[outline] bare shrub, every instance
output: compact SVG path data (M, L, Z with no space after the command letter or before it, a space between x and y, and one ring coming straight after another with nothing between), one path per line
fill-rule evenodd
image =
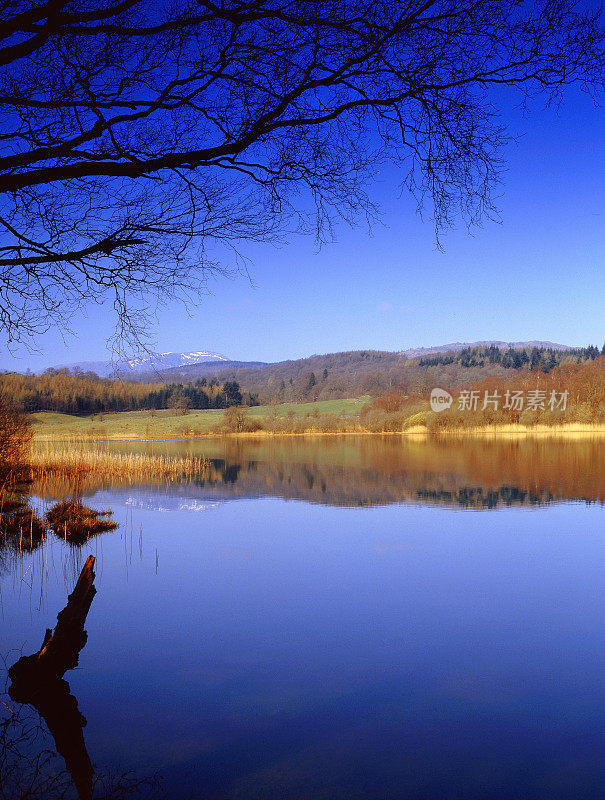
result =
M231 406L225 410L222 421L219 423L218 428L221 432L232 433L255 432L262 430L263 428L262 422L258 419L249 417L249 408L242 406Z

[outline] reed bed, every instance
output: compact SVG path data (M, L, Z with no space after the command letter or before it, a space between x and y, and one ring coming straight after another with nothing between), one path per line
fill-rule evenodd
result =
M8 511L0 511L0 553L7 548L20 552L36 550L42 543L48 529L58 537L71 544L80 545L89 541L93 536L117 529L118 524L111 519L112 510L98 510L85 506L80 499L65 500L54 504L44 516L37 514L28 504L27 498L23 497L19 506Z
M165 484L210 478L214 470L210 461L197 457L174 457L163 455L117 453L101 449L90 450L33 448L28 464L20 470L18 480L5 480L0 486L0 557L6 548L21 552L36 549L42 542L48 529L67 542L78 545L88 541L90 537L116 528L117 524L110 519L112 511L100 511L86 507L82 502L82 496L103 488L131 486L141 484ZM42 517L28 506L31 494L47 500L61 500Z
M21 551L33 551L43 540L45 528L45 522L27 506L23 504L19 507L9 512L0 513L0 550L8 544L12 545L13 549Z
M109 510L98 510L87 507L81 501L67 500L56 504L45 514L45 519L52 531L59 537L63 536L65 540L75 544L82 544L88 541L92 536L117 529L118 524L110 519L113 512Z
M33 481L41 481L52 476L74 479L90 476L101 477L109 482L127 480L134 483L155 480L166 482L182 481L206 476L211 465L209 461L203 458L131 453L118 453L99 449L89 450L55 449L46 451L34 449L30 459Z

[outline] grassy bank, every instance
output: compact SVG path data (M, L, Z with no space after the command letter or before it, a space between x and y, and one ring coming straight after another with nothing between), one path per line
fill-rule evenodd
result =
M224 418L223 410L209 410L191 411L185 414L169 410L156 411L128 412L87 416L76 416L46 412L31 415L35 439L39 441L82 441L193 438L216 434ZM370 400L366 397L333 400L299 404L286 403L274 406L261 406L250 408L246 417L265 426L278 419L283 427L294 419L315 419L319 416L337 417L356 425L361 410Z
M450 437L529 436L552 436L579 437L605 434L605 425L601 423L520 424L482 423L460 427L440 426L437 414L415 414L406 417L391 415L378 419L359 413L366 403L366 397L358 400L328 401L302 405L286 404L281 407L259 407L250 409L245 413L246 422L243 430L235 431L224 427L224 411L206 411L192 412L184 416L169 412L132 412L90 417L74 417L67 415L46 413L34 415L35 440L38 444L47 442L139 441L143 440L190 439L209 437L247 437L349 435L434 435ZM162 465L149 465L152 471L163 471ZM124 465L126 471L131 471L135 465Z

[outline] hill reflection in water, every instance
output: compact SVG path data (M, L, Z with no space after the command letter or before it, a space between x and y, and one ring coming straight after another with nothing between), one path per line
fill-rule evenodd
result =
M121 452L163 453L172 456L205 456L212 464L204 478L167 484L163 493L154 489L153 498L168 510L183 504L201 511L212 503L250 496L270 496L336 506L371 506L397 503L434 504L480 510L506 506L536 506L556 502L577 501L603 503L605 499L605 449L598 439L525 438L521 439L438 439L364 436L340 438L240 439L174 442L112 443L99 446ZM135 485L126 479L115 481L97 475L87 477L78 488L84 495L106 488L130 487ZM54 499L73 491L73 487L61 480L48 480L31 488L35 494Z
M79 544L49 532L39 544L14 536L12 549L0 549L0 631L5 652L17 650L6 665L39 648L43 632L64 604L90 554L96 556L98 593L86 621L89 639L78 655L79 669L66 673L70 686L56 685L52 709L35 701L24 705L34 724L48 726L45 748L89 790L88 752L96 776L158 776L167 800L218 800L355 798L359 800L529 798L572 800L604 796L605 626L603 615L603 440L439 440L365 436L356 438L174 442L107 445L110 450L204 456L210 463L195 483L184 480L87 478L79 487L89 508L111 508L119 528ZM34 487L30 505L39 512L74 488L53 479ZM84 714L89 724L68 717L70 751L55 726L57 703ZM27 779L27 755L37 756L36 742L25 743L16 775ZM21 733L20 721L10 716L5 743ZM120 797L117 793L94 790L93 797ZM128 796L140 800L146 796L135 786Z

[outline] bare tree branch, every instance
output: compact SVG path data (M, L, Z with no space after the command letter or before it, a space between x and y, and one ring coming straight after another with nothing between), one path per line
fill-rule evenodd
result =
M237 248L243 241L272 239L297 230L313 230L320 240L329 238L335 218L351 221L374 212L368 188L378 163L394 162L420 205L431 211L437 233L460 218L471 225L494 213L492 193L500 178L502 149L507 139L493 103L494 91L503 86L519 91L522 104L541 94L550 103L574 82L595 95L603 86L603 36L600 10L566 0L275 0L185 0L157 5L144 0L4 0L0 5L0 327L11 341L33 336L83 304L112 298L122 332L140 333L151 305L203 289L206 275L225 267L208 256L214 244Z

